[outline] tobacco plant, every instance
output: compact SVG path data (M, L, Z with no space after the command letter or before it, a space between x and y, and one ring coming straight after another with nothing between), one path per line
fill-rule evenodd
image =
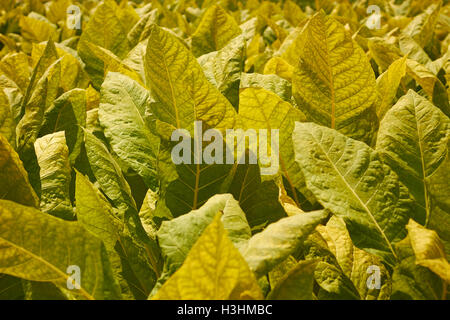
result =
M447 299L450 280L450 103L450 3L440 0L378 1L312 1L104 0L2 0L0 4L0 299ZM256 132L254 143L241 144L243 157L233 155L224 160L230 140L225 134L231 129L241 133ZM180 145L173 132L182 132L184 163L175 163L173 153ZM197 143L197 123L216 135ZM275 172L266 173L268 155L277 163ZM200 153L212 155L215 161L195 161ZM260 151L263 144L268 152L264 158Z

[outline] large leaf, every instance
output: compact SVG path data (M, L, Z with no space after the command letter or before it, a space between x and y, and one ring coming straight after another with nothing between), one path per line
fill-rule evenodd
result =
M118 73L108 73L103 84L102 83L100 106L98 111L100 124L105 128L105 134L109 141L115 153L126 163L141 176L149 187L154 187L156 184L155 180L156 174L156 155L158 150L159 140L150 130L146 118L145 111L150 102L149 94L147 90L131 79Z
M215 127L219 129L233 128L235 121L235 110L229 102L207 79L198 63L187 48L173 35L153 24L148 42L145 58L145 64L146 82L157 102L151 105L151 110L157 119L168 124L174 128L192 129L196 119L204 122L205 127Z
M303 242L319 223L323 222L328 217L329 212L325 210L321 210L299 214L283 218L276 222L271 224L261 232L253 236L248 242L246 246L242 247L240 251L247 262L250 268L255 274L257 278L265 275L279 263L286 259L290 255L300 248Z
M355 246L386 258L388 262L393 263L392 258L396 256L393 243L404 238L406 234L405 226L410 217L415 215L412 199L406 188L400 182L393 170L383 163L379 154L365 144L347 137L334 130L311 123L297 123L293 135L295 158L305 176L307 187L311 190L322 205L344 219Z
M102 242L97 238L91 235L76 222L64 221L41 212L33 208L24 206L5 200L0 200L0 272L29 280L52 282L62 288L67 288L67 283L71 275L70 266L78 266L80 271L80 289L74 292L78 297L88 299L113 299L121 297L112 275L108 259Z
M309 120L337 130L350 137L370 143L377 126L377 119L375 111L377 96L375 77L370 64L362 49L354 41L342 25L332 18L327 16L323 12L319 12L311 18L304 30L304 47L301 58L293 78L293 94L298 104Z
M126 231L125 225L122 220L118 218L114 210L104 196L90 183L88 179L77 172L76 184L77 217L82 225L89 231L101 239L105 244L107 250L110 257L113 270L121 285L122 292L128 296L138 299L145 299L154 285L156 280L156 275L151 266L147 258L147 252L144 247L135 242Z
M0 133L14 148L16 140L15 135L16 124L14 119L13 110L7 96L0 87Z
M218 213L213 220L193 246L181 268L159 289L153 299L176 300L184 299L199 300L248 299L262 299L263 297L255 278L242 257L229 238L220 219L220 213Z
M377 149L385 160L398 175L402 183L408 188L418 204L422 207L423 215L417 221L423 224L430 220L432 213L430 194L431 190L438 192L437 197L442 197L446 191L433 188L429 183L429 179L441 166L448 167L443 170L450 170L445 160L449 153L450 125L450 119L425 98L410 90L398 102L386 115L381 123L377 143Z
M416 264L416 258L412 249L409 237L408 237L396 245L396 250L401 258L401 262L395 266L392 276L393 284L393 290L391 299L396 300L407 300L411 299L418 300L446 300L446 290L444 289L445 283L435 274L427 268Z
M176 166L177 179L169 183L166 190L165 199L167 206L175 217L196 209L203 205L209 198L215 194L220 193L226 186L228 177L233 165L225 164L182 164Z
M286 179L292 190L298 189L302 194L294 193L294 200L299 207L307 201L314 203L315 200L311 193L306 189L303 175L294 159L292 139L291 139L295 121L304 121L305 117L302 112L295 108L287 102L282 100L279 96L275 94L260 88L249 88L241 91L240 96L239 117L245 129L264 129L268 130L267 139L272 143L269 138L270 130L275 129L279 130L279 167L280 171Z
M136 204L131 193L130 187L125 179L119 166L113 158L103 143L93 134L87 131L84 132L86 151L92 171L106 195L110 198L116 207L123 211L119 214L123 217L123 213L129 208L137 209Z
M66 220L73 220L74 214L71 203L70 196L71 169L69 161L69 151L66 143L66 139L63 131L59 131L42 137L37 139L34 146L40 170L41 182L41 198L40 207L41 211L48 213Z

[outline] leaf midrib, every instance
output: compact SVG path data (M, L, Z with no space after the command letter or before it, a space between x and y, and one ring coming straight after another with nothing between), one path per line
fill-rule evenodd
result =
M346 186L351 192L355 198L356 198L363 208L367 213L373 222L376 228L380 233L387 244L390 250L393 254L396 259L398 259L398 258L392 246L387 237L372 214L370 210L365 204L362 200L349 184L345 178L338 169L325 150L322 146L320 142L316 139L312 132L310 134L312 138L316 143L324 154L329 162L333 167L334 169L338 174L338 175L345 184Z
M23 252L27 255L28 255L34 259L37 260L45 265L49 268L51 269L62 276L62 278L69 279L69 275L63 272L55 266L41 257L37 255L23 247L19 246L12 242L11 242L3 237L0 237L0 240L5 242L12 247L13 247ZM95 300L93 296L91 295L85 290L80 286L80 291L87 299L91 300Z

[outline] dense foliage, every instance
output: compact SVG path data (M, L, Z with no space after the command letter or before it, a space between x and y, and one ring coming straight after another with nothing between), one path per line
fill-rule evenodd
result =
M450 280L450 102L450 3L440 0L375 1L321 0L312 1L106 0L1 0L0 13L0 299L447 299ZM279 147L267 146L278 161L278 171L268 175L261 172L269 164L260 156L257 163L188 163L174 164L171 152L178 143L171 138L174 130L185 129L194 136L194 121L201 121L204 131L213 127L223 134L229 129L255 130L260 135L278 128ZM253 150L249 143L246 158L250 159Z

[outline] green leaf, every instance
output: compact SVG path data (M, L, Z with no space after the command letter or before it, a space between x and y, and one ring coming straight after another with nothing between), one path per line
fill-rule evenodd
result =
M77 220L84 228L103 241L107 250L111 252L119 238L119 233L123 228L120 220L116 217L112 207L106 198L102 195L100 191L94 187L87 178L78 172L76 174L76 184L75 193Z
M131 298L142 299L146 299L156 281L156 275L147 259L147 253L144 247L135 241L126 230L124 222L118 218L113 208L108 202L106 198L92 185L88 179L81 174L77 172L76 184L77 215L81 224L89 231L98 237L104 242L109 255L114 273L120 284L123 293Z
M63 76L60 80L60 86L66 91L76 88L85 88L88 84L89 78L83 68L85 66L75 50L59 43L55 44L57 56L61 58L61 73ZM34 62L38 60L43 53L47 44L42 43L33 45L32 53L31 55Z
M312 211L314 212L303 213L283 218L278 221L271 224L261 232L256 234L248 241L247 245L241 248L240 250L244 258L247 262L250 268L255 274L256 278L260 278L266 274L278 264L284 260L290 255L300 248L301 245L310 233L314 231L315 227L329 216L329 212L324 210Z
M86 92L85 90L77 88L66 92L56 99L52 105L46 110L41 128L39 132L40 135L44 135L64 130L66 139L66 142L69 149L69 159L71 164L74 164L81 151L81 146L83 139L83 133L81 127L86 126Z
M37 42L45 41L49 39L56 41L58 38L58 32L56 26L48 21L46 18L32 11L28 16L23 16L20 18L19 25L21 29L21 33L24 37L26 39Z
M294 152L292 142L292 132L295 121L304 121L305 117L303 113L282 99L277 95L269 91L259 88L248 88L241 91L240 96L239 116L244 129L266 129L270 132L271 129L279 129L279 167L280 171L286 179L292 190L298 189L302 194L294 193L294 200L299 207L308 201L314 204L315 200L311 193L306 188L303 175L294 159Z
M279 189L274 181L262 181L258 164L238 164L233 167L232 173L233 177L229 189L229 191L239 203L246 215L249 225L252 228L267 224L278 220L286 215L278 199L279 195Z
M80 269L80 289L73 291L78 297L86 299L116 299L120 297L116 284L113 279L105 249L101 241L84 230L82 226L75 222L64 221L41 212L33 208L24 206L5 200L0 200L0 243L2 244L0 252L0 272L29 280L51 282L62 288L67 288L67 281L71 275L68 267L77 265Z
M157 119L176 128L192 129L195 120L202 120L205 126L220 129L233 128L235 121L235 110L225 97L207 80L200 66L192 55L182 43L173 35L153 24L148 42L145 63L146 83L150 87L153 97L158 102L151 105L151 111Z
M296 264L294 268L290 269L271 291L266 298L272 300L312 300L313 298L314 270L317 262L313 260L308 260L304 261L301 261Z
M149 94L147 90L131 79L118 73L108 73L103 84L102 83L100 106L98 112L100 124L105 128L104 132L116 154L143 178L148 187L152 187L156 186L156 155L158 151L159 139L150 131L145 111L150 102Z
M176 166L176 171L178 178L168 184L165 195L165 203L175 217L196 209L203 205L212 195L219 193L225 187L227 182L226 178L229 176L232 166L227 164L182 164Z
M417 300L437 300L446 299L444 285L443 281L435 274L427 268L420 266L415 263L416 260L409 238L405 238L404 240L397 244L396 249L401 258L401 262L395 266L392 276L393 284L393 292L391 296L391 300L408 300L412 299Z
M69 161L69 151L66 143L66 139L63 131L59 131L42 137L37 139L34 145L38 163L40 168L41 186L41 198L40 207L41 211L45 212L57 217L67 220L74 220L74 214L70 198L71 167Z
M169 221L164 221L157 233L158 237L158 241L165 259L165 277L169 276L175 272L182 264L191 248L205 229L212 221L217 212L222 212L223 214L221 218L225 228L228 232L231 241L238 247L243 246L247 240L252 236L244 213L235 199L229 194L222 194L211 197L202 207Z
M220 218L221 214L217 213L211 223L204 231L193 246L180 269L161 287L152 299L175 300L185 299L196 300L252 299L262 299L263 297L260 289L253 274L249 269L246 263L227 235Z
M370 64L363 51L341 24L332 18L324 15L323 11L313 16L303 31L305 39L304 47L298 67L294 73L293 84L293 94L297 103L306 116L308 120L335 129L349 137L370 143L377 128L377 120L375 107L377 102L377 95L375 77Z
M350 279L357 290L361 299L367 300L371 300L375 299L380 300L389 299L391 291L391 281L389 272L385 267L379 258L369 253L354 246L343 220L337 216L333 216L325 226L318 226L317 230L326 242L330 252L334 254L337 262L341 268L343 273ZM379 269L380 283L380 288L369 288L368 283L369 277L377 272L375 268Z
M306 260L318 260L314 272L314 279L318 286L317 297L320 300L357 300L361 298L356 287L344 271L338 260L333 253L327 241L323 238L321 233L317 232L313 232L303 244L303 255Z
M434 173L434 174L427 178L427 184L430 188L431 204L431 215L426 226L436 231L444 243L447 259L450 259L450 199L448 195L450 191L450 185L448 182L450 178L450 154L447 154L446 158L438 169Z
M197 57L204 54L222 49L229 41L241 33L241 30L234 19L219 5L213 5L205 12L196 30L192 36L192 53Z
M396 105L389 110L381 123L377 143L377 149L385 161L398 175L400 180L409 190L421 208L421 215L413 218L421 224L428 223L432 214L430 194L432 188L438 192L437 197L442 197L445 191L433 188L427 181L440 167L448 165L445 159L448 155L448 150L450 135L450 119L425 98L411 90L398 101Z
M293 138L295 153L295 158L305 176L307 186L314 194L323 206L344 219L354 244L359 248L382 257L390 264L396 255L393 247L393 243L401 240L406 234L405 226L410 217L414 212L413 202L407 189L400 182L397 175L388 166L383 163L379 154L365 144L347 137L334 130L311 123L296 123Z
M435 75L426 67L411 59L407 59L407 71L410 76L422 87L428 96L431 101L443 111L446 115L450 117L450 106L448 96L445 88L439 78Z
M237 109L239 96L239 86L241 74L244 66L245 42L243 36L239 36L228 42L230 43L220 50L208 53L201 56L197 59L203 70L207 79L228 99L233 106Z
M93 172L102 189L108 197L114 204L118 208L122 210L121 215L129 208L137 210L136 204L131 192L130 187L125 179L117 162L113 158L104 144L96 137L91 133L86 130L84 134L85 140L86 152Z
M17 300L24 299L25 295L22 284L22 280L18 278L4 274L0 274L0 300Z

